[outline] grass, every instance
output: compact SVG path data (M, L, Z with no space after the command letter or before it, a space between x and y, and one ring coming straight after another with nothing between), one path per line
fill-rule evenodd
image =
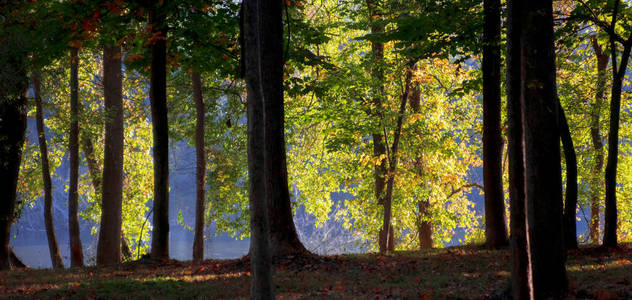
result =
M365 254L316 257L290 257L278 262L275 267L274 277L277 295L280 299L319 298L363 299L368 298L407 298L422 299L455 298L472 299L499 298L508 287L510 258L508 250L487 250L479 247L464 246L409 252L400 252L390 255ZM0 298L65 298L80 299L91 298L124 299L128 298L141 299L201 298L222 299L247 298L249 294L249 262L245 259L235 260L209 260L199 263L171 261L161 264L141 261L112 266L79 268L60 270L18 270L0 273ZM586 299L609 299L632 298L632 245L624 245L620 249L604 252L597 248L583 248L569 253L567 265L571 298Z

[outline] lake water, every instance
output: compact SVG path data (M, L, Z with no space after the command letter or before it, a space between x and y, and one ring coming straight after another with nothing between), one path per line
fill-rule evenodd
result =
M215 240L206 241L205 246L205 259L229 259L240 258L248 253L250 243L247 238L246 240L235 240L231 241L223 240ZM49 253L48 244L36 245L13 246L14 251L18 257L22 259L24 263L33 268L48 268L52 267ZM180 241L175 241L170 243L170 253L171 258L184 261L192 259L192 243ZM70 253L69 244L60 244L60 252L67 267L70 263L70 258L64 253ZM86 257L86 264L94 264L94 256ZM86 255L91 251L86 251Z

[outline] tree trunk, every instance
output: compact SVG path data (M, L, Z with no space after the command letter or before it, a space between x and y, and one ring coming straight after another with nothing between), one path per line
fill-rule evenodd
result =
M274 294L272 278L270 242L266 193L265 151L264 128L265 124L264 110L265 88L271 84L278 84L282 82L282 78L270 78L271 75L279 76L274 58L281 54L271 52L281 50L280 46L275 43L266 35L271 31L276 35L281 25L281 3L277 1L244 0L242 5L243 19L242 24L245 74L247 86L248 154L248 165L251 233L250 255L252 272L250 299L274 299Z
M42 168L42 172L44 189L44 215L45 225L49 248L50 255L53 268L63 268L64 266L59 249L54 228L53 215L53 209L52 188L46 138L43 117L43 111L40 90L39 74L33 75L34 95L36 106L36 119L39 145Z
M196 216L193 249L193 260L199 262L204 259L204 224L205 202L205 176L206 172L205 135L205 108L202 93L202 82L199 73L194 72L192 75L193 95L196 107L196 113L197 117L196 122L195 143L196 151L196 210L195 214Z
M602 176L604 159L603 146L603 138L600 131L600 123L601 109L605 100L605 94L607 77L607 68L609 60L608 55L604 53L601 47L598 43L596 37L593 37L591 43L597 59L597 77L595 101L591 111L591 120L590 129L591 137L594 153L594 164L591 169L590 198L591 211L589 229L590 242L594 245L599 244L599 220L601 200L601 188L603 184Z
M122 80L121 51L119 46L105 45L103 55L103 78L105 111L107 115L105 127L104 152L104 160L102 182L102 210L97 253L97 265L120 263L121 259L122 194L123 175L124 129L122 93Z
M507 7L507 115L509 127L508 132L508 167L510 202L510 219L511 233L510 240L512 261L511 266L511 283L513 300L533 299L533 288L531 272L531 260L529 254L529 237L527 233L526 206L526 192L524 182L525 163L524 159L523 106L520 87L522 82L521 73L522 58L521 53L521 40L522 22L521 17L523 2L515 0L507 0Z
M385 157L387 153L387 147L382 131L382 98L384 90L383 84L384 80L384 74L382 66L384 55L384 45L380 42L371 42L371 52L374 65L371 74L378 86L372 92L371 106L372 108L369 113L373 119L378 121L378 125L372 134L374 158ZM387 159L382 159L375 165L375 175L374 179L375 195L378 204L384 206L384 219L390 212L390 203L386 203L386 188ZM378 22L381 18L377 1L373 0L366 0L367 7L370 15L371 33L379 33L384 31L383 25ZM393 240L392 234L392 230L380 228L378 239L380 253L385 253L394 246L389 243Z
M412 68L407 68L404 85L405 85L404 91L401 97L401 102L398 114L396 128L393 137L393 142L390 153L389 162L389 174L387 184L386 194L384 200L384 215L382 227L383 232L388 232L388 238L386 250L389 251L394 251L395 242L394 237L394 229L392 226L392 203L395 173L397 169L398 157L397 157L400 138L404 115L412 78Z
M87 162L88 170L92 183L95 192L101 192L101 175L102 173L98 159L94 155L94 150L92 140L88 134L83 134L81 138L82 142L82 146L85 158ZM129 245L122 230L121 231L121 251L124 260L130 260L132 257L131 247Z
M426 217L430 212L430 202L427 200L421 200L417 202L419 214L417 222L417 226L420 249L428 249L433 248L433 241L432 236L433 234L432 221ZM414 113L418 113L421 105L421 91L418 83L413 83L411 87L412 91L409 96L409 101L411 109ZM424 169L423 162L423 155L420 155L417 159L415 165L419 176L422 177ZM421 132L417 132L414 134L422 134Z
M161 38L155 41L152 47L150 93L153 134L154 186L153 227L151 247L151 257L155 259L169 259L169 172L168 149L169 140L166 95L166 32L167 28L166 19L166 0L161 6L153 8L150 14L150 21L154 32L160 32Z
M504 200L504 195L502 183L502 152L503 142L501 134L501 112L500 71L501 67L500 44L500 0L484 0L484 16L483 61L482 65L483 81L483 168L485 203L485 227L486 243L489 248L498 248L508 245Z
M78 189L79 167L79 109L78 80L79 48L71 48L70 52L70 82L71 88L70 107L71 117L70 115L69 150L69 162L70 166L69 175L68 212L71 261L71 267L81 267L84 265L83 260L84 260L81 240L78 213Z
M20 269L31 268L27 265L15 254L13 249L9 245L9 255L12 267Z
M535 299L562 298L567 291L567 281L565 267L565 252L563 241L562 222L563 199L562 194L560 146L560 130L558 122L558 103L557 96L552 6L552 1L528 2L522 13L521 52L522 57L521 74L523 74L521 90L524 110L523 112L526 168L525 175L528 227L532 265L533 287Z
M0 90L0 136L4 137L0 142L0 162L0 191L3 191L0 200L0 241L2 244L0 247L0 270L8 270L12 267L10 256L12 251L9 244L10 238L11 225L13 222L15 204L17 200L17 190L18 178L27 124L26 104L27 100L28 79L24 73L15 71L15 66L11 65L1 66L10 70L12 74L20 77L19 84L16 88L16 92L10 91Z
M418 230L420 246L420 249L429 249L433 248L433 241L432 236L433 232L432 225L431 221L427 220L418 220ZM420 219L424 216L426 216L429 212L430 205L428 200L423 200L418 202L419 215Z
M561 138L566 166L566 184L564 214L564 221L563 230L565 249L578 249L576 226L576 211L578 194L577 183L577 159L568 122L563 109L558 99L558 113Z
M620 64L617 69L615 43L612 39L611 43L612 47L611 55L613 70L613 80L611 92L610 119L608 141L608 155L605 173L605 200L604 227L603 246L608 247L618 247L617 234L616 177L618 160L619 128L620 110L621 102L622 82L626 71L632 45L626 44L622 53Z

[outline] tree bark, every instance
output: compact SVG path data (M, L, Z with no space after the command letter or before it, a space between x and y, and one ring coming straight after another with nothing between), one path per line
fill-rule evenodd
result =
M565 249L578 249L576 227L576 211L578 195L577 182L577 160L574 146L568 122L564 111L558 99L558 113L561 138L566 166L566 189L565 193L564 220L563 230Z
M373 92L371 103L372 108L369 112L370 116L378 121L378 125L372 134L374 157L379 158L386 157L387 153L387 146L382 131L382 98L384 90L384 72L382 66L384 55L384 45L380 42L371 42L371 53L374 65L371 74L377 85ZM388 158L382 158L375 166L374 184L375 192L375 196L379 205L383 205L384 209L384 219L386 219L390 209L389 205L386 200L386 195L385 191L387 178L386 178ZM370 17L371 33L379 33L384 31L383 25L379 21L381 17L378 0L366 0L367 7L369 11ZM378 240L379 248L380 253L384 253L393 248L392 241L393 241L392 230L383 228L380 229Z
M36 71L33 77L34 95L36 106L36 119L42 171L44 190L44 215L45 225L49 248L50 255L53 268L63 268L64 266L59 249L54 228L53 216L52 187L49 163L46 137L44 129L43 112L40 90L39 74Z
M31 268L23 262L15 253L13 249L9 245L9 255L12 267L15 268L20 269Z
M521 17L523 2L518 0L507 0L507 7L507 97L508 139L508 170L509 180L511 231L510 241L511 249L511 283L513 300L533 299L533 287L531 271L531 259L529 253L529 237L527 233L526 204L526 192L524 182L525 162L524 151L523 104L520 87L522 82L521 73L522 58L521 53L521 41L522 21Z
M78 190L79 168L79 107L78 80L79 48L71 48L70 53L70 82L71 88L70 107L71 117L70 115L69 150L69 162L70 166L69 175L68 212L71 261L71 267L82 267L84 263L83 253L81 240L78 213Z
M103 78L105 111L107 115L105 127L104 152L104 160L102 182L102 210L97 252L97 265L120 263L121 257L122 194L123 176L124 127L122 93L122 80L121 51L119 46L105 45L103 55Z
M420 246L420 249L429 249L434 248L432 234L433 236L433 230L431 221L427 220L420 220L418 223L418 230ZM430 204L428 200L423 200L418 202L419 214L420 218L429 214Z
M620 65L617 66L617 53L615 45L614 37L610 37L611 41L611 55L613 74L613 79L611 92L610 119L608 141L608 155L605 173L605 198L604 227L603 246L608 247L618 247L617 234L616 180L618 158L619 130L620 110L621 102L622 82L626 72L632 45L628 40L622 52ZM616 1L615 5L619 4Z
M102 171L98 159L94 155L94 150L92 140L88 134L82 134L81 141L82 139L82 147L86 161L87 161L88 170L92 183L95 192L101 192L101 177ZM125 236L121 229L121 252L124 260L130 260L133 254Z
M417 204L419 213L417 223L418 236L420 245L420 249L429 249L434 247L432 235L433 233L432 221L426 217L430 212L430 203L427 198L426 200L420 200ZM421 91L418 83L412 83L412 91L409 96L409 101L411 109L414 113L418 113L420 111L421 101ZM423 158L423 154L416 159L415 167L419 176L422 177L424 169ZM416 132L416 134L423 134L420 132Z
M521 52L522 57L521 74L523 75L521 89L523 104L525 151L525 176L528 228L532 261L534 299L561 298L566 294L567 284L562 226L562 212L563 204L561 174L560 141L560 130L558 122L558 105L556 85L555 52L553 26L552 1L530 1L524 8L522 13Z
M609 60L608 55L604 53L601 47L598 43L596 37L592 37L591 43L597 59L597 76L595 102L591 110L591 121L590 128L591 138L594 154L594 164L591 169L590 196L591 214L590 219L589 230L590 242L594 245L599 244L600 239L599 224L599 220L601 200L601 188L604 184L602 175L604 159L603 144L603 138L600 131L600 123L601 109L605 100L605 95L607 76L607 68Z
M384 215L382 227L383 232L388 232L387 251L394 251L395 242L394 239L394 229L392 226L392 202L394 185L395 173L397 169L398 157L397 158L399 143L405 110L411 83L412 75L412 69L407 67L405 78L405 86L403 94L401 96L401 102L398 114L396 128L393 137L393 142L390 153L389 162L389 173L387 183L386 194L384 198Z
M484 7L483 61L482 65L483 79L483 168L485 203L485 227L486 243L489 248L498 248L508 245L504 199L504 195L502 183L502 152L503 142L501 134L501 89L500 71L501 67L500 44L500 0L484 0Z
M281 25L281 12L280 1L244 0L242 5L243 19L242 24L245 74L247 86L248 160L251 239L250 254L252 273L250 299L274 299L274 292L272 278L270 242L266 193L265 150L265 130L264 103L266 99L265 88L271 84L279 84L283 78L270 77L279 75L273 60L280 53L270 53L281 49L276 39L268 39L267 33L271 30L276 33Z
M150 20L154 33L159 32L161 37L153 43L152 48L150 91L151 109L153 133L154 187L154 201L151 257L155 259L169 259L169 172L168 149L169 142L168 131L168 123L166 97L166 33L167 29L166 18L166 0L160 6L153 8L150 12Z
M10 64L1 67L8 69L19 78L19 84L15 87L15 91L10 91L0 90L0 136L4 137L0 142L0 177L0 191L3 191L0 200L0 241L2 244L0 247L0 270L9 270L12 266L10 255L12 251L9 244L10 240L10 231L14 216L14 209L17 198L17 187L23 147L27 124L26 104L27 100L28 79L23 71L15 71L20 69L15 66Z
M204 259L204 223L205 201L205 183L206 165L205 142L205 108L202 93L202 82L199 73L193 72L192 77L193 95L196 108L196 129L195 136L196 158L196 216L193 249L193 260L199 262Z

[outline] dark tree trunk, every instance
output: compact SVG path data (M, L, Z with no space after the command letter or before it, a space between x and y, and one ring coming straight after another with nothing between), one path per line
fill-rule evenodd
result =
M594 154L594 164L591 169L590 194L590 201L591 211L589 229L590 242L594 245L599 244L600 240L599 224L601 199L601 188L604 184L603 179L603 165L604 161L603 142L603 138L600 131L600 125L601 109L605 101L605 96L607 76L607 69L609 58L598 43L597 38L593 37L591 43L597 59L597 77L595 98L595 102L591 110L591 122L590 127L591 138Z
M484 0L484 16L483 61L482 65L483 81L483 168L485 203L485 225L486 245L491 248L498 248L508 245L504 200L504 195L502 183L502 152L503 142L501 134L501 92L500 67L501 63L500 48L500 0Z
M68 207L69 230L71 262L71 267L82 267L84 263L78 215L78 189L79 167L79 109L78 80L79 48L71 48L70 53L70 82L71 88L70 107L71 117L70 115L69 150L69 161L70 167L69 184Z
M578 194L577 183L577 159L568 122L564 111L558 100L558 113L561 138L566 166L566 184L563 229L565 249L576 249L578 248L576 228L576 211Z
M20 269L29 268L29 266L24 263L14 252L14 251L10 246L9 248L9 254L12 267Z
M622 82L625 75L632 45L628 42L624 47L622 52L620 65L617 66L617 53L613 37L611 37L611 55L613 74L613 79L611 92L610 119L608 141L608 155L605 173L605 198L604 227L603 246L608 247L618 247L617 235L616 178L618 160L619 128L621 97L623 83Z
M383 85L384 79L384 74L382 66L384 55L384 45L380 42L371 42L371 52L374 66L370 73L372 77L378 85L373 91L371 102L372 110L368 111L374 121L378 121L378 125L372 135L374 157L385 157L387 153L387 146L382 131L382 98L384 89ZM382 159L375 165L375 196L379 205L383 205L384 209L383 224L388 218L390 221L390 203L386 203L386 177L388 159ZM370 15L371 33L379 33L384 31L383 25L379 21L381 17L379 5L373 0L366 0L367 7ZM378 239L380 253L384 253L394 248L393 241L392 228L381 228Z
M428 200L418 201L419 216L420 220L418 222L418 230L420 246L420 249L428 249L433 248L433 240L432 236L433 234L433 230L431 221L420 219L425 216L429 214L430 205Z
M267 99L265 91L269 85L282 83L282 77L278 78L270 77L279 74L274 59L281 53L271 53L282 49L274 36L270 39L267 34L271 32L277 35L281 22L281 3L277 1L249 0L244 0L242 6L243 18L242 29L245 73L248 97L247 104L248 134L248 165L251 233L250 255L252 272L250 299L274 299L274 294L272 278L270 242L266 193L265 151L264 128L264 99Z
M195 217L196 215L193 249L193 260L198 262L204 260L204 223L205 201L205 183L206 165L205 142L205 108L202 93L202 82L199 73L193 72L192 77L193 95L196 108L196 129L195 136L196 158L196 208Z
M521 52L522 57L521 72L523 76L521 88L524 109L523 113L526 169L525 175L528 227L532 265L533 288L535 299L562 298L567 291L567 284L562 226L563 198L562 194L560 146L560 130L558 122L558 103L557 96L552 6L552 1L532 1L525 6L521 15L523 19L521 37Z
M91 138L89 134L83 133L81 138L82 150L87 163L89 173L95 193L98 195L101 191L101 180L102 172L99 161L95 156L94 150L94 146Z
M168 136L168 125L166 95L166 38L159 38L152 46L151 50L152 54L151 67L150 93L153 134L154 186L153 227L151 247L151 257L158 259L169 259L169 196L168 191L169 187ZM150 13L150 21L154 32L160 32L160 36L166 37L167 26L166 21L166 0L162 5L153 9Z
M124 138L124 127L122 93L122 71L120 55L121 51L119 46L105 45L103 57L103 78L105 111L107 115L105 127L104 152L104 160L102 182L102 210L98 244L97 249L97 265L120 263L121 259L121 241L122 207L123 164Z
M511 233L510 240L512 261L511 266L511 283L513 299L519 300L528 299L533 299L533 287L531 277L531 262L529 254L529 239L527 234L526 205L526 192L524 182L525 163L524 159L523 114L523 105L521 97L521 67L522 63L521 50L521 40L522 22L521 17L523 2L515 0L507 0L507 7L507 115L509 128L508 133L508 167L510 202L510 219Z
M94 150L92 140L88 134L82 134L81 141L82 139L82 146L85 158L87 162L88 170L92 183L95 192L101 192L101 177L102 171L98 159L94 155ZM132 259L132 254L131 249L124 234L121 229L121 251L124 260L128 260Z
M393 142L390 153L389 162L389 174L387 182L386 194L384 200L384 217L382 227L382 229L388 232L388 244L387 251L394 251L395 242L394 239L394 230L392 226L392 201L395 176L398 160L398 151L399 143L405 110L411 83L412 75L412 69L408 67L405 77L405 86L403 94L401 96L401 102L398 114L396 128L393 137Z
M420 200L417 204L419 213L417 223L418 236L421 249L426 249L433 248L433 229L431 220L427 216L430 212L430 204L428 200ZM411 109L414 113L418 113L421 105L421 91L418 83L412 83L412 91L409 96L409 101ZM423 155L420 155L417 159L415 165L416 170L421 178L423 175L424 168L423 159ZM417 132L414 134L422 134L421 132ZM412 70L416 70L416 67Z
M0 270L7 270L11 268L11 255L12 251L9 244L10 238L11 225L13 222L15 204L17 200L17 190L18 178L27 124L26 105L26 93L28 86L28 79L24 73L15 70L15 66L11 65L6 65L1 68L7 68L20 79L15 91L0 90L0 136L4 137L0 142L0 161L5 162L0 164L0 191L3 191L0 200L0 241L2 244L0 247Z
M42 171L44 190L44 217L45 225L49 248L50 255L53 268L63 268L64 266L63 261L61 257L54 227L53 217L52 188L46 138L43 117L43 112L40 89L39 75L36 73L33 77L34 95L36 106L36 119Z

